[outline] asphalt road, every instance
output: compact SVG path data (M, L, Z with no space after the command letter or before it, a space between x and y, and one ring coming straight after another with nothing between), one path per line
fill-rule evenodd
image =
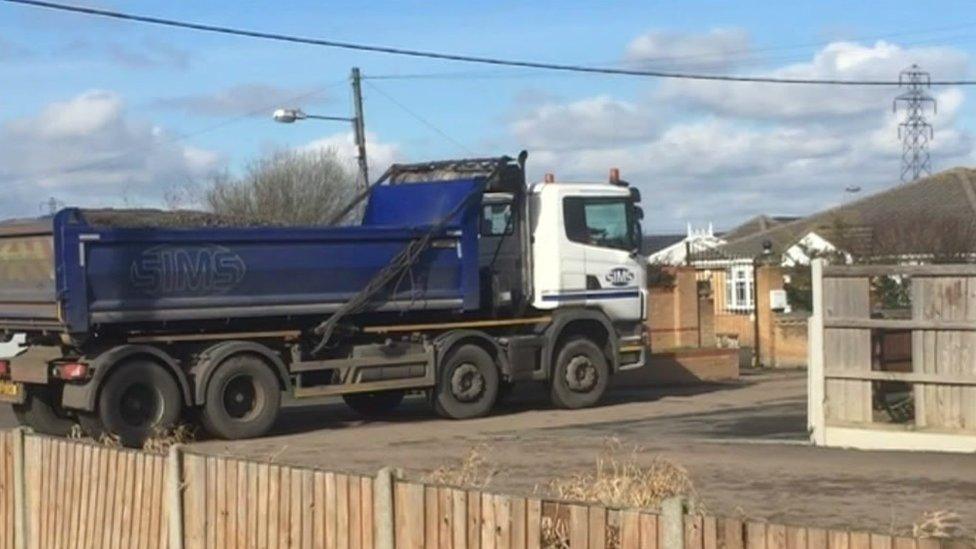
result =
M568 412L549 408L544 391L532 386L513 395L512 401L490 417L465 421L439 420L420 398L409 399L392 420L364 421L339 402L287 407L271 436L256 440L231 442L202 440L192 445L200 451L340 470L370 473L387 464L404 468L408 475L417 475L464 456L470 448L479 446L500 472L491 485L494 490L534 492L551 479L593 469L594 461L610 436L644 448L637 460L648 463L656 456L665 457L687 468L707 509L723 515L801 525L856 528L882 532L903 532L925 511L948 509L962 514L966 524L976 524L976 455L893 452L869 452L809 447L806 443L805 374L797 371L745 375L739 383L688 388L614 388L603 407ZM0 411L0 425L13 425L12 415L8 410Z

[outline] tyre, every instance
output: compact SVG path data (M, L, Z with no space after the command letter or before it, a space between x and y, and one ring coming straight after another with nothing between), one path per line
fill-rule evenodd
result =
M550 397L553 404L559 408L576 409L591 406L597 403L605 393L609 380L609 367L608 362L600 347L585 337L574 337L567 340L559 349L550 382Z
M243 354L230 357L219 364L207 383L206 398L200 416L202 425L213 436L225 439L239 439L259 437L265 434L272 428L279 414L281 401L281 389L277 376L262 359L254 355Z
M454 419L464 419L483 416L490 411L497 397L499 385L499 372L491 356L481 347L471 344L464 344L449 352L440 365L437 385L434 389L433 398L434 407L438 414L444 417Z
M74 421L66 415L60 406L62 387L47 385L25 385L26 398L24 403L13 405L13 410L19 423L29 427L35 432L55 436L67 436L74 425Z
M88 435L96 439L104 435L117 436L122 445L129 447L141 447L148 438L164 433L174 427L180 418L183 402L182 395L175 379L162 365L145 359L131 359L115 366L101 386L96 403L96 412L79 414L79 421Z
M405 391L385 391L381 392L361 393L343 395L343 399L348 406L358 413L366 417L380 417L390 413L398 407L405 396Z

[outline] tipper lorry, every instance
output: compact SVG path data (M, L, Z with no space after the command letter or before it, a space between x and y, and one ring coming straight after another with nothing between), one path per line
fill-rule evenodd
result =
M640 193L615 175L604 183L525 182L525 152L518 156L394 165L344 210L360 213L361 223L351 226L291 227L222 222L214 216L179 211L62 209L51 217L0 224L0 335L24 337L23 351L0 362L0 400L12 403L18 419L40 433L66 434L76 422L91 436L112 435L133 446L183 421L199 422L213 436L230 439L262 436L274 425L285 392L295 399L338 396L363 415L390 414L408 392L423 392L441 416L460 419L485 415L515 382L547 382L553 404L568 409L597 404L615 372L643 366L646 354L645 260L640 257Z

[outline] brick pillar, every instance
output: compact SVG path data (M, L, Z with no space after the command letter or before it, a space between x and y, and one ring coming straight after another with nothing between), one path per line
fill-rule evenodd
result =
M775 315L770 306L770 290L783 290L783 269L776 265L759 265L756 270L756 316L758 324L759 341L757 347L759 351L761 364L767 366L775 366Z
M676 346L683 347L698 347L698 302L696 272L695 268L679 267L675 273L675 286L674 321L677 329L676 336Z

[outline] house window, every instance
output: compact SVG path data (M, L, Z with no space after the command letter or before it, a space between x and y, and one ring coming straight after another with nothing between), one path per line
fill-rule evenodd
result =
M730 267L727 273L726 280L726 301L728 309L738 311L752 311L754 307L753 298L753 286L752 267L748 265Z

